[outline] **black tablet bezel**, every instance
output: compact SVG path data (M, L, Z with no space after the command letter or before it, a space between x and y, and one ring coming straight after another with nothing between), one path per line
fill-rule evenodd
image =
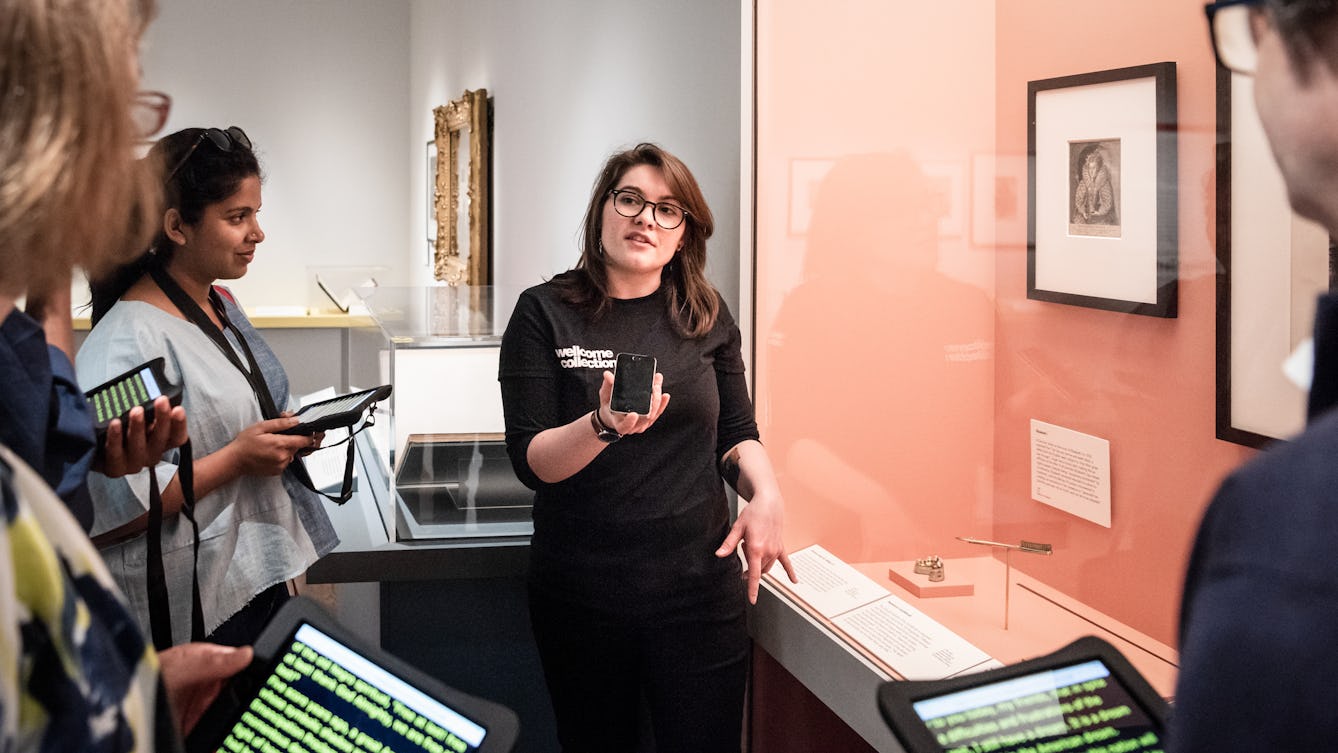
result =
M174 406L180 405L182 398L182 386L171 383L165 375L165 358L160 356L138 365L88 390L83 393L94 416L96 416L95 395L146 370L150 371L160 391L160 395L168 397L170 404ZM104 421L94 420L95 431L101 436L105 433L111 421L120 418L123 422L127 421L131 406L127 411ZM137 403L144 408L146 426L153 421L153 399L145 403Z
M313 434L331 429L350 426L357 422L368 405L383 400L391 394L392 390L391 384L337 396L303 406L294 416L302 420L303 413L331 402L345 400L351 397L358 398L351 408L310 422L305 421L276 433L285 434Z
M913 708L915 703L939 696L1099 659L1128 692L1135 702L1155 726L1154 731L1164 743L1169 705L1116 648L1106 641L1094 636L1085 636L1049 654L1006 666L942 680L918 681L894 681L881 684L877 694L878 706L884 719L908 753L944 753L945 749Z
M204 753L219 750L222 743L274 669L301 626L310 625L432 698L487 730L478 753L511 753L519 733L519 721L515 713L502 705L458 691L378 648L372 646L347 631L325 610L310 600L299 596L289 600L272 619L255 643L253 662L229 681L187 737L185 743L186 753Z

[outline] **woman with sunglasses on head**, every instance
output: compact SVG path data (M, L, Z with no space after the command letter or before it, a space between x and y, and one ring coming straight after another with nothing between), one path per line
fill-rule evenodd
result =
M556 716L559 738L565 751L636 751L639 705L644 701L657 751L739 751L749 642L745 622L745 598L755 602L761 576L777 561L794 578L781 538L782 502L774 474L759 440L745 378L739 331L719 294L705 278L706 242L713 230L713 217L692 174L679 158L650 143L610 156L594 187L583 226L581 257L575 268L522 294L503 336L499 367L508 451L519 478L536 490L530 576L531 620ZM620 351L657 358L647 412L616 412L613 402L615 356ZM724 484L727 479L748 503L732 526ZM743 552L747 571L742 574L735 550Z
M303 487L299 457L318 446L320 437L280 434L299 420L278 412L289 406L288 382L283 367L228 292L214 282L242 278L265 236L257 218L261 208L261 172L250 141L240 128L185 129L159 140L148 156L164 174L166 205L157 237L149 253L93 283L93 328L77 356L78 377L86 387L96 385L150 359L165 356L167 381L181 386L193 444L194 519L199 528L198 561L192 566L196 538L184 515L179 453L168 453L156 468L164 511L161 556L167 582L173 641L180 642L192 634L192 572L198 580L203 631L210 641L232 645L249 644L289 595L288 583L338 543L319 496ZM120 480L92 476L96 542L146 630L150 625L148 538L149 480L146 472Z

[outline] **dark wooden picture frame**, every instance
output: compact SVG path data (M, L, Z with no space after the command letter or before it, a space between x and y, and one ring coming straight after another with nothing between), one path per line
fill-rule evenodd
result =
M1027 297L1031 299L1171 319L1177 315L1178 277L1177 69L1172 61L1028 82L1028 244ZM1095 217L1075 212L1075 190L1087 191L1079 174L1093 152L1092 165L1108 161L1105 168L1094 168L1104 196L1113 197L1116 210Z
M1288 381L1281 371L1281 360L1310 330L1304 312L1320 291L1335 288L1335 269L1338 262L1333 241L1317 226L1302 234L1288 206L1284 189L1272 161L1272 157L1247 95L1250 82L1218 65L1216 81L1216 314L1216 438L1259 449L1303 429L1305 392ZM1249 195L1234 196L1233 177L1235 166L1250 179L1241 186ZM1267 275L1286 279L1270 289L1258 279ZM1237 361L1232 355L1238 351L1248 354ZM1249 314L1236 321L1232 311Z

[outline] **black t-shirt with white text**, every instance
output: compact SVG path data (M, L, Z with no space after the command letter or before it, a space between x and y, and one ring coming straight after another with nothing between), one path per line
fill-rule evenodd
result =
M662 618L675 612L731 614L743 607L738 559L713 554L730 529L728 502L717 462L725 451L744 440L759 438L745 380L739 331L722 300L715 325L702 339L683 338L670 326L663 289L645 298L612 301L612 308L597 319L563 300L552 282L522 292L503 337L499 365L508 451L519 478L536 491L530 581L556 597L587 608L623 615ZM539 480L525 462L529 443L537 433L587 416L597 405L603 371L614 371L615 355L621 351L654 356L671 403L650 429L607 446L589 465L568 479L550 485Z

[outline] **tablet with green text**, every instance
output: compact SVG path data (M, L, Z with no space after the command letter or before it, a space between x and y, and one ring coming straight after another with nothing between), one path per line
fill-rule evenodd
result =
M1168 704L1110 643L1088 635L1048 655L1003 667L937 681L892 681L878 687L879 710L908 753L1075 753L1158 753L1164 750Z
M153 403L159 397L166 396L174 407L182 402L182 386L172 384L165 375L165 358L158 357L133 368L85 392L85 397L92 408L96 432L100 437L104 435L110 423L117 418L127 422L131 410L138 406L143 408L146 427L152 424L154 413Z
M251 665L232 679L189 735L185 744L189 753L209 751L312 751L316 753L414 753L507 753L513 749L519 730L515 713L498 704L452 689L413 667L347 633L324 610L300 596L287 602L255 643L255 657Z

